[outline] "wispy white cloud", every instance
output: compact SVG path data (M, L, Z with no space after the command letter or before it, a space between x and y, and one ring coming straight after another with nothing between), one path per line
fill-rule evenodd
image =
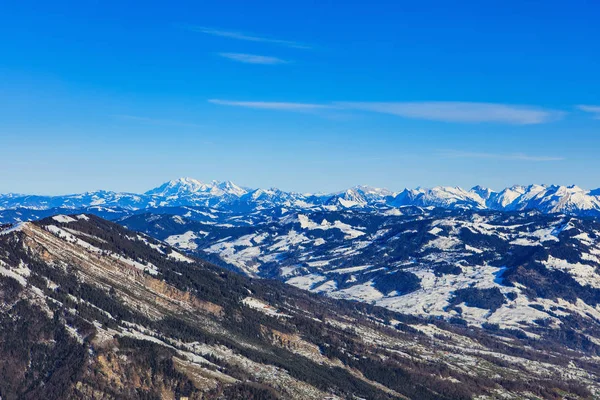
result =
M246 101L235 101L215 99L210 99L209 102L213 104L228 106L251 108L258 109L302 112L338 108L332 105L309 103L274 102Z
M521 106L493 103L457 102L426 101L424 102L347 102L335 103L345 108L395 115L400 117L435 121L469 123L501 123L525 125L530 124L539 124L553 121L562 118L565 112L545 109L529 106Z
M600 106L598 105L580 105L576 106L579 110L594 114L593 115L593 118L598 119L600 119Z
M166 119L161 119L138 116L130 115L118 114L112 116L119 119L133 121L146 124L157 125L169 126L184 127L189 127L198 128L203 126L199 124L182 121Z
M256 64L262 64L271 65L288 63L288 61L276 57L268 56L264 56L252 54L242 53L219 53L219 56L232 60L239 62L245 63Z
M566 114L562 111L539 108L532 106L520 106L492 103L458 102L353 102L313 103L273 102L243 102L224 100L210 100L212 103L233 106L292 111L305 111L309 109L330 109L350 111L354 110L395 115L400 117L407 118L459 123L500 123L521 125L538 124L554 121L562 118Z
M198 32L210 35L246 41L268 43L288 47L302 49L310 49L310 46L300 43L292 41L269 38L235 31L224 30L206 27L191 25L185 25L185 28L191 31Z
M440 157L457 158L472 158L487 159L531 161L538 162L561 161L565 159L564 157L547 156L530 155L522 153L499 153L477 152L472 152L453 150L441 150L437 152Z

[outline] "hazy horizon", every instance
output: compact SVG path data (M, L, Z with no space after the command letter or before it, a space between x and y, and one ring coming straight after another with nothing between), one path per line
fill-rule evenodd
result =
M105 191L120 193L143 194L166 183L180 179L193 179L205 183L230 181L240 187L251 190L258 189L279 189L287 192L291 192L307 194L333 194L344 191L348 189L360 186L367 186L375 188L384 189L397 193L405 189L430 189L436 187L459 187L463 189L468 190L478 186L497 192L515 186L527 186L534 185L549 186L553 185L570 187L574 185L586 190L594 190L598 187L584 187L579 185L573 184L541 183L536 182L530 183L517 183L499 188L478 184L469 186L451 185L444 185L424 186L422 185L411 187L406 186L402 187L388 187L372 185L365 183L361 183L348 186L329 191L301 190L296 190L292 188L273 186L252 186L248 185L228 179L221 180L211 179L207 180L197 179L193 177L187 176L185 177L180 177L159 182L150 187L139 190L123 189L125 190L115 190L111 188L101 187L89 190L49 193L39 192L0 192L0 194L30 195L51 196L58 196L75 195L88 192Z

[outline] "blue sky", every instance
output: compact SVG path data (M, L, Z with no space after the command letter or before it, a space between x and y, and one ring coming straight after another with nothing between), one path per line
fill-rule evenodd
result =
M398 190L407 187L445 185L502 187L515 184L543 183L574 184L589 188L599 187L600 113L600 25L600 3L593 1L388 1L182 1L160 2L7 0L0 7L0 145L2 149L0 192L46 193L53 194L99 189L144 191L164 181L185 175L204 180L232 180L240 185L303 191L334 191L361 183Z

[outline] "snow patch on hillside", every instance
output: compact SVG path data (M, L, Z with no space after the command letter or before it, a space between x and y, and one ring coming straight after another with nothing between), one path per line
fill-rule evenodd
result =
M181 249L188 250L193 250L197 249L197 244L193 241L207 235L207 232L198 232L188 231L178 235L172 235L166 238L165 242L172 246L177 247Z
M309 217L305 215L299 214L298 216L298 220L300 224L303 229L313 230L318 229L322 230L337 229L346 234L346 239L353 239L357 237L361 236L365 234L364 229L366 228L358 227L352 227L352 226L337 220L333 223L329 222L325 219L319 224L309 219Z
M69 223L77 221L76 220L68 216L64 215L56 215L52 217L52 219L60 223L65 223L65 224Z
M268 304L258 299L249 296L243 299L242 303L248 307L261 312L269 316L274 317L292 317L287 314L281 313L275 308Z
M600 275L596 272L596 268L588 264L576 263L569 263L568 261L556 258L549 255L547 260L542 262L548 269L553 269L565 272L572 276L575 280L583 286L589 285L595 288L600 288Z

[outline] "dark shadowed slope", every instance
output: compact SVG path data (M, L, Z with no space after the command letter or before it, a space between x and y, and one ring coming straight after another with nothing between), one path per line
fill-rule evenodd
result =
M0 382L1 399L157 399L161 398L286 399L360 398L377 399L407 398L418 399L516 398L591 398L598 390L597 346L591 343L560 347L559 340L539 341L502 329L493 334L440 321L412 318L367 305L319 297L275 281L252 280L186 256L157 241L91 215L55 217L6 229L0 235Z

